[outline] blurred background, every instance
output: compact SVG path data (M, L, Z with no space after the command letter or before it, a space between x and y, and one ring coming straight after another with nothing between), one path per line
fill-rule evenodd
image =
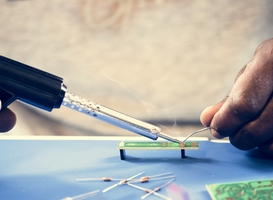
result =
M0 54L10 58L49 72L62 77L69 91L118 111L161 127L165 133L175 136L183 136L202 127L199 117L204 108L216 103L224 98L232 86L237 72L250 60L257 46L263 41L272 37L273 33L273 3L269 0L239 0L201 0L68 0L0 0ZM136 135L134 134L63 107L50 113L16 102L9 107L17 114L17 126L6 135ZM210 137L209 131L198 135L206 135Z

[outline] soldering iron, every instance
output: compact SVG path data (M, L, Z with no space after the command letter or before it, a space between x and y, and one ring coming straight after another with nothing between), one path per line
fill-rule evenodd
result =
M72 109L96 118L119 127L133 132L157 141L159 136L160 137L173 142L181 143L181 141L163 133L162 133L160 128L151 124L141 121L91 101L68 92L62 78L49 73L5 57L0 56L0 99L2 103L2 110L16 100L18 100L33 106L50 112L54 109L58 109L62 105Z

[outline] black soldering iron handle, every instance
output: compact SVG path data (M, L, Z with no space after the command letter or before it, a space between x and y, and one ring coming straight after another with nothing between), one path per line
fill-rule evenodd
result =
M10 105L13 101L18 100L47 111L52 111L52 109L60 107L64 97L66 89L63 83L63 79L54 75L13 60L2 56L0 56L0 98L2 105L2 109Z

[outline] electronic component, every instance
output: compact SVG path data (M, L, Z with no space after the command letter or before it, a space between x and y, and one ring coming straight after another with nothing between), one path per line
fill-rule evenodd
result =
M139 173L127 179L124 179L122 180L118 183L111 186L107 188L102 191L104 193L118 186L125 184L129 181L140 175L144 173L145 172L140 172L142 173Z
M112 178L108 177L98 178L80 178L76 180L79 181L92 181L99 180L108 181L112 181L116 180L119 181L119 182L107 188L102 191L104 193L118 186L123 185L127 185L143 190L147 192L147 194L142 196L141 199L145 199L147 197L151 194L153 194L162 198L165 199L171 200L171 198L165 196L158 193L157 192L175 180L175 176L166 176L168 175L172 173L173 172L169 172L155 175L148 176L144 176L139 179L133 179L138 176L139 176L145 172L141 172L131 177L126 179ZM136 182L141 183L149 182L147 181L151 180L155 180L170 179L171 177L171 180L164 184L151 190L152 189L143 188L139 186L132 184ZM70 197L68 197L63 200L72 200L72 198ZM75 196L78 197L87 196L84 193L83 195Z
M139 182L143 183L144 182L148 182L150 180L159 180L169 178L174 178L174 176L165 176L170 174L173 172L169 172L167 173L159 174L151 176L144 176L139 179L131 179L130 182ZM108 177L103 177L101 178L78 178L77 181L94 181L101 180L106 182L113 181L121 181L125 179L114 178Z
M120 152L120 156L121 160L125 160L126 153L125 150L181 150L181 158L185 158L185 150L197 150L199 147L199 142L187 142L183 143L167 142L158 142L160 141L154 142L136 142L122 141L118 144L118 148Z
M153 193L153 194L166 200L172 200L172 199L156 192L156 191L146 188L133 184L128 182L127 185L128 185L135 188L142 190L148 193ZM145 194L141 199L146 198Z
M206 187L210 195L213 200L219 200L228 199L237 200L244 199L248 200L255 199L273 199L273 180L258 180L254 181L234 182L231 183L211 184L206 185Z
M154 190L149 190L147 191L148 193L142 196L141 199L145 199L146 198L150 195L154 193L159 191L160 190L164 187L165 187L175 180L176 179L171 179L171 180L164 184L153 189Z

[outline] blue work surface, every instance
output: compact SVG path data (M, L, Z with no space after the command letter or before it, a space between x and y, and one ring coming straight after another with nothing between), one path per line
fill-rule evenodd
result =
M141 172L146 172L142 175L153 175L172 172L176 179L174 182L175 186L181 189L181 193L188 194L189 198L193 200L199 200L211 199L205 187L206 184L266 179L273 179L273 160L260 154L258 150L254 150L245 152L234 148L231 144L225 143L218 143L207 141L200 142L200 146L199 150L187 150L185 159L180 159L180 151L175 150L159 151L127 151L127 156L126 160L121 160L117 147L119 140L71 140L62 139L52 140L38 139L32 140L13 140L0 139L0 147L1 151L0 158L0 199L7 200L27 199L28 200L55 200L73 196L96 190L102 190L118 182L116 181L109 182L97 181L80 182L75 180L78 178L99 178L103 177L122 178L128 178ZM139 199L146 192L131 187L127 185L121 185L105 193L100 192L99 195L91 199L113 200L118 199L128 199L132 200ZM167 182L167 180L151 181L147 183L137 183L137 185L147 188L153 188L161 185ZM167 196L171 196L171 191L165 188L160 193ZM147 199L162 199L151 194Z

